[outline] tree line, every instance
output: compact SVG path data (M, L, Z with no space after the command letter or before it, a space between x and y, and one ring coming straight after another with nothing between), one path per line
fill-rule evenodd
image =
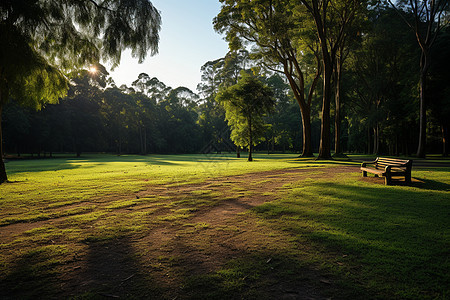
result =
M247 147L246 141L237 142L243 135L238 133L235 140L225 118L226 111L222 105L208 94L208 90L213 88L206 79L209 66L215 62L208 62L203 69L204 82L198 86L203 94L198 94L185 87L172 88L166 85L155 77L141 73L131 86L116 86L103 66L98 65L96 74L86 70L73 73L68 95L55 104L48 104L39 111L10 102L4 107L4 137L6 153L16 156L26 155L51 156L55 153L74 153L79 156L86 152L106 152L119 154L180 153L188 153L234 151ZM259 79L266 81L266 89L277 90L282 97L278 99L278 110L285 107L278 117L278 121L270 121L267 114L254 120L260 127L275 126L271 131L272 136L265 130L260 130L252 135L255 140L252 144L256 145L266 140L270 142L271 151L295 151L293 141L297 140L298 129L295 122L283 130L285 135L289 133L294 136L279 139L281 134L275 136L273 132L280 126L286 127L282 119L288 115L285 110L293 107L288 95L288 87L277 74L270 77ZM296 117L295 105L291 117ZM252 109L259 108L253 104Z
M317 153L319 159L327 159L348 152L425 156L426 152L448 154L450 103L449 89L450 51L449 7L448 1L368 1L300 0L221 1L221 10L213 22L216 31L225 35L231 50L225 57L205 63L201 68L202 78L196 92L184 87L172 88L145 73L140 74L131 87L115 85L104 67L97 63L97 74L80 68L90 61L98 61L101 55L117 64L122 48L131 47L138 58L143 59L148 50L157 53L159 15L152 5L146 2L146 13L130 10L125 0L112 2L106 11L100 2L85 4L66 0L65 4L80 12L79 19L64 18L64 13L52 14L54 24L72 22L89 29L88 13L102 21L91 38L66 33L66 39L59 41L55 36L53 48L43 42L47 31L31 32L32 22L18 23L2 21L2 35L9 39L1 56L0 95L4 148L10 154L34 153L41 156L57 152L88 152L139 153L186 153L220 151L239 151L243 148L271 151L296 151L307 157ZM121 39L121 35L105 35L104 45L100 48L94 41L102 32L136 30L132 39ZM18 16L17 11L22 12L22 20L30 17L25 8L9 2L2 9L2 16ZM132 18L143 21L149 36L137 28L120 27L128 22L139 25ZM113 17L100 16L108 11L127 12L127 17L114 14L122 22L108 23ZM79 52L92 54L81 59L70 43L78 45ZM21 59L21 65L9 64L15 59ZM15 49L20 44L25 51L20 54ZM66 30L77 31L75 27L65 26ZM24 39L19 43L13 33ZM4 174L0 182L7 180Z

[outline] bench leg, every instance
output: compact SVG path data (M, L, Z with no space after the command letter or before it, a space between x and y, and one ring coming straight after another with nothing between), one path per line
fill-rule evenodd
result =
M391 177L389 176L385 176L385 185L391 185Z
M362 175L363 177L367 177L367 171L362 171Z
M374 174L374 177L379 177L379 175L378 174Z
M405 182L408 184L412 183L411 182L411 174L409 173L408 172L405 176Z

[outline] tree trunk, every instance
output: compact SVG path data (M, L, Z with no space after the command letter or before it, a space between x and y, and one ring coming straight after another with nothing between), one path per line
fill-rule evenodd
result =
M253 148L252 131L252 122L251 115L248 120L249 132L249 148L248 161L253 161L252 154Z
M239 158L240 158L240 147L238 146L236 146L236 157Z
M340 144L341 135L341 131L340 104L341 88L342 62L342 58L338 57L336 64L336 78L335 105L335 154L337 155L342 154L341 143Z
M420 97L419 126L419 142L417 151L416 155L420 158L425 158L426 154L425 147L426 149L426 99L425 95L426 83L426 77L428 67L427 64L427 55L422 52L421 62L420 83L419 81L420 89Z
M119 131L118 146L118 155L120 156L122 153L122 139L120 129L119 127Z
M373 138L373 154L375 155L379 154L380 137L379 136L379 124L377 123L373 128L374 135Z
M143 138L142 129L140 125L138 124L139 141L139 152L142 156L144 154L143 151L144 153L143 146Z
M448 156L448 144L449 136L448 127L446 125L442 125L442 133L443 151L443 156L446 157Z
M312 157L313 155L312 146L310 112L310 108L307 104L304 98L304 90L300 89L290 73L289 72L287 66L284 67L285 71L284 72L287 78L297 102L299 105L302 119L303 137L303 142L302 157Z
M147 130L144 126L144 155L147 155Z
M308 108L309 109L304 109L301 113L302 117L303 135L303 146L302 157L313 157L312 143L311 126L311 120L310 109Z
M2 103L2 99L1 90L0 93L0 184L5 182L7 181L7 177L6 170L3 159L4 155L3 150L2 128L2 111L3 107Z
M331 132L330 127L331 123L330 112L331 94L332 94L331 82L332 70L333 66L331 60L328 55L323 58L324 62L323 87L323 95L322 112L321 133L319 151L318 159L331 159Z
M399 156L399 138L398 134L396 134L395 139L395 155L398 156Z
M294 92L294 95L300 108L300 113L302 117L303 138L303 142L302 157L310 157L314 156L312 149L311 126L311 109L307 106L305 102L298 93ZM290 80L289 81L292 91L296 90L295 83Z

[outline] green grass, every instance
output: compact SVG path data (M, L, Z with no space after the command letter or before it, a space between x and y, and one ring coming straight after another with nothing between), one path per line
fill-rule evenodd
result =
M324 268L336 275L343 285L358 282L364 283L359 286L351 286L359 294L365 290L372 291L380 297L390 297L410 299L419 298L444 298L448 297L450 241L449 219L450 205L450 178L449 169L442 171L416 171L413 176L421 178L429 178L426 188L420 188L397 186L370 185L355 181L355 178L330 180L304 181L290 185L288 195L279 201L265 204L255 209L255 213L262 218L275 229L288 232L294 236L297 243L306 243L314 247L315 253L302 253L313 261L320 262Z
M358 165L347 161L320 162L291 155L256 155L252 163L226 155L165 155L131 156L89 155L78 159L66 158L9 161L6 165L11 183L0 185L0 230L8 231L11 226L24 226L19 234L0 238L0 298L68 297L67 293L60 294L67 275L76 274L82 279L93 275L81 262L88 263L112 273L115 268L134 278L127 281L107 276L94 287L78 290L69 297L86 299L100 299L104 289L128 298L141 298L151 290L155 298L221 299L226 298L269 299L294 289L299 298L313 287L313 296L353 299L448 299L450 282L448 271L450 267L450 168L413 168L413 177L417 180L410 186L386 186L367 181L361 181L359 171L343 176L330 174L327 168L343 165ZM303 167L309 171L278 190L262 191L261 195L276 196L273 200L238 214L228 226L214 225L215 220L195 222L194 218L226 201L235 201L255 194L255 190L247 190L246 186L270 184L271 179L259 179L245 184L232 176L247 173ZM215 270L190 272L185 270L185 254L199 253L198 257L188 257L200 262L205 258L221 254L216 247L223 242L232 243L235 254L223 260ZM160 241L146 240L158 227L172 233L174 238ZM111 257L97 257L94 249L111 249ZM213 178L212 184L191 188ZM189 261L188 266L196 265Z

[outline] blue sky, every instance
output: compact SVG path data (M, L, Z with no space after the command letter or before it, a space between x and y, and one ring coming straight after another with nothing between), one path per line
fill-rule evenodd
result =
M159 54L152 57L148 56L142 64L138 64L137 59L131 58L130 51L125 51L122 55L121 63L114 71L110 72L117 85L125 84L129 86L143 72L152 77L156 77L170 87L186 86L196 92L196 87L200 80L200 67L208 61L224 57L228 50L227 44L220 35L215 32L211 21L220 12L220 4L218 0L150 0L160 12L162 17L162 27L160 34Z

